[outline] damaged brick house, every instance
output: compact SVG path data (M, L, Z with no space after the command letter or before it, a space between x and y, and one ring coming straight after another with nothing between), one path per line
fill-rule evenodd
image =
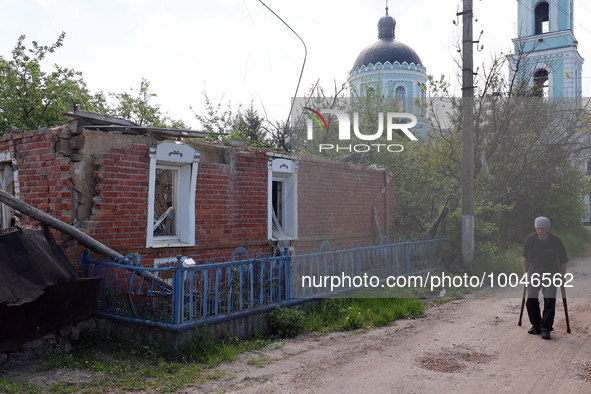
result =
M300 254L318 247L326 239L334 247L349 247L357 240L361 244L378 243L382 235L392 238L394 229L394 183L388 170L295 156L234 144L207 143L194 140L175 141L163 138L158 130L128 126L109 126L109 122L93 122L72 113L74 119L59 126L24 132L12 129L0 138L0 176L5 178L4 189L26 202L55 217L78 228L98 241L123 254L138 253L146 266L181 254L200 262L206 259L229 257L236 247L242 246L253 252L269 252L274 247L290 246L293 252ZM54 234L70 260L76 267L84 247L64 234ZM27 216L16 217L7 206L0 209L2 228L6 228L15 218L20 226L35 225Z

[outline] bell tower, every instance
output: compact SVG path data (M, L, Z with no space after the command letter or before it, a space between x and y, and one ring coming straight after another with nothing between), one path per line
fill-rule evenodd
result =
M514 44L514 53L510 64L512 73L517 73L518 78L532 95L551 97L572 97L579 98L582 94L582 65L584 60L578 52L578 42L574 35L574 13L573 6L574 0L517 0L518 6L518 37L512 40Z

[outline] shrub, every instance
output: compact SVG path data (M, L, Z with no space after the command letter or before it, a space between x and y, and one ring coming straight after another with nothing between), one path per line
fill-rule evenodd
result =
M581 225L578 226L572 227L556 232L556 234L562 239L569 257L585 256L588 255L589 249L591 245L591 232Z
M298 308L291 308L277 307L270 313L269 318L270 327L272 334L276 335L282 338L291 338L296 336L303 331L305 322L305 312Z

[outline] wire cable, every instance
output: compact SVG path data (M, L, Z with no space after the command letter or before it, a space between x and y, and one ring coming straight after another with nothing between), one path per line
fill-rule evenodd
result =
M297 95L303 74L307 57L307 48L303 40L289 25L270 8L261 0L258 1L264 6L283 23L299 38L303 45L305 50L304 60L302 66L294 97L294 100L297 96ZM287 119L286 124L286 128L291 115L295 102L293 99Z

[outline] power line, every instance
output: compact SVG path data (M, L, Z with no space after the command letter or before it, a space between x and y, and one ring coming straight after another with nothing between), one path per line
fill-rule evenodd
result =
M298 96L297 95L303 74L304 69L307 57L307 48L303 40L290 26L261 0L258 1L262 4L271 12L282 22L298 37L304 46L305 52L304 60L303 62L301 71L296 88L294 99ZM294 104L295 104L295 100L293 100L288 117L287 116L286 127L287 127L288 122L292 112Z

